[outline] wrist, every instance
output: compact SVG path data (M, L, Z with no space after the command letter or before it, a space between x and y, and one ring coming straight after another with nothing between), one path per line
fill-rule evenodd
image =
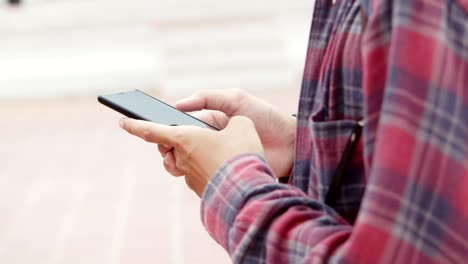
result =
M282 175L276 175L281 179L280 182L287 182L287 179L291 176L293 169L294 165L295 149L296 136L297 118L294 116L289 116L288 114L287 124L288 122L287 129L287 137L284 151L285 155L286 164L288 164L286 169Z
M296 138L297 128L297 117L295 116L290 116L291 128L290 144L291 154L291 166L289 171L288 176L290 176L293 170L294 165L295 151Z
M290 149L294 157L294 153L296 137L297 120L296 116L292 115L290 115L289 117L288 115L287 136L287 148Z

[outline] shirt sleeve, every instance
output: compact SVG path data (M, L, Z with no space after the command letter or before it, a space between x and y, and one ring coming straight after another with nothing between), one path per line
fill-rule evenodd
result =
M278 184L275 179L265 160L261 156L253 155L242 155L229 161L222 166L209 182L202 197L201 214L202 220L211 236L223 246L229 253L234 263L296 263L306 261L315 257L319 259L330 254L332 249L345 241L351 230L351 226L325 205L311 199L300 190L290 185Z
M356 223L351 226L324 204L309 198L306 194L292 186L277 184L264 158L253 155L239 156L225 163L208 184L202 198L202 220L208 231L229 253L234 263L321 263L328 262L351 263L465 263L468 256L468 159L468 25L468 6L465 1L398 1L371 1L370 12L363 41L364 90L366 117L364 136L365 160L368 179L366 190Z

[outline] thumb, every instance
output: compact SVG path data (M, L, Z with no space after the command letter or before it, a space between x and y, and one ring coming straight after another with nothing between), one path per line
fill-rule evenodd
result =
M241 90L237 89L230 90L204 90L200 91L195 94L176 103L176 108L181 111L189 112L203 110L203 109L220 111L224 113L229 116L234 115L239 108L243 100L247 97L246 93Z
M193 95L186 98L182 99L177 102L176 101L175 108L176 108L181 111L186 112L191 112L196 111L203 110L205 106L205 99L201 97L196 95Z

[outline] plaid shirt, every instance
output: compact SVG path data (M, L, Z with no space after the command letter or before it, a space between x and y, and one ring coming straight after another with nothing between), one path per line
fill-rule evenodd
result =
M468 0L395 0L369 1L339 0L334 4L329 0L316 0L298 116L295 168L290 184L279 184L263 157L248 154L236 157L224 164L208 183L202 198L201 217L208 231L228 252L235 263L468 263ZM356 122L363 119L365 124L363 134L344 179L340 197L333 207L324 203L332 177ZM363 28L363 17L367 17L367 23Z

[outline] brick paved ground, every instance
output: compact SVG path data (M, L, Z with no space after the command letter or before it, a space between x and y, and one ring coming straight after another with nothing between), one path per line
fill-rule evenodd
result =
M227 255L207 234L200 222L198 198L185 188L183 179L170 178L162 166L162 161L156 148L123 132L117 125L119 115L98 104L94 97L81 98L68 98L32 101L0 102L0 263L22 264L63 263L69 264L78 263L95 264L117 263L230 263ZM282 107L288 112L295 112L297 95L297 90L258 92L257 94Z

